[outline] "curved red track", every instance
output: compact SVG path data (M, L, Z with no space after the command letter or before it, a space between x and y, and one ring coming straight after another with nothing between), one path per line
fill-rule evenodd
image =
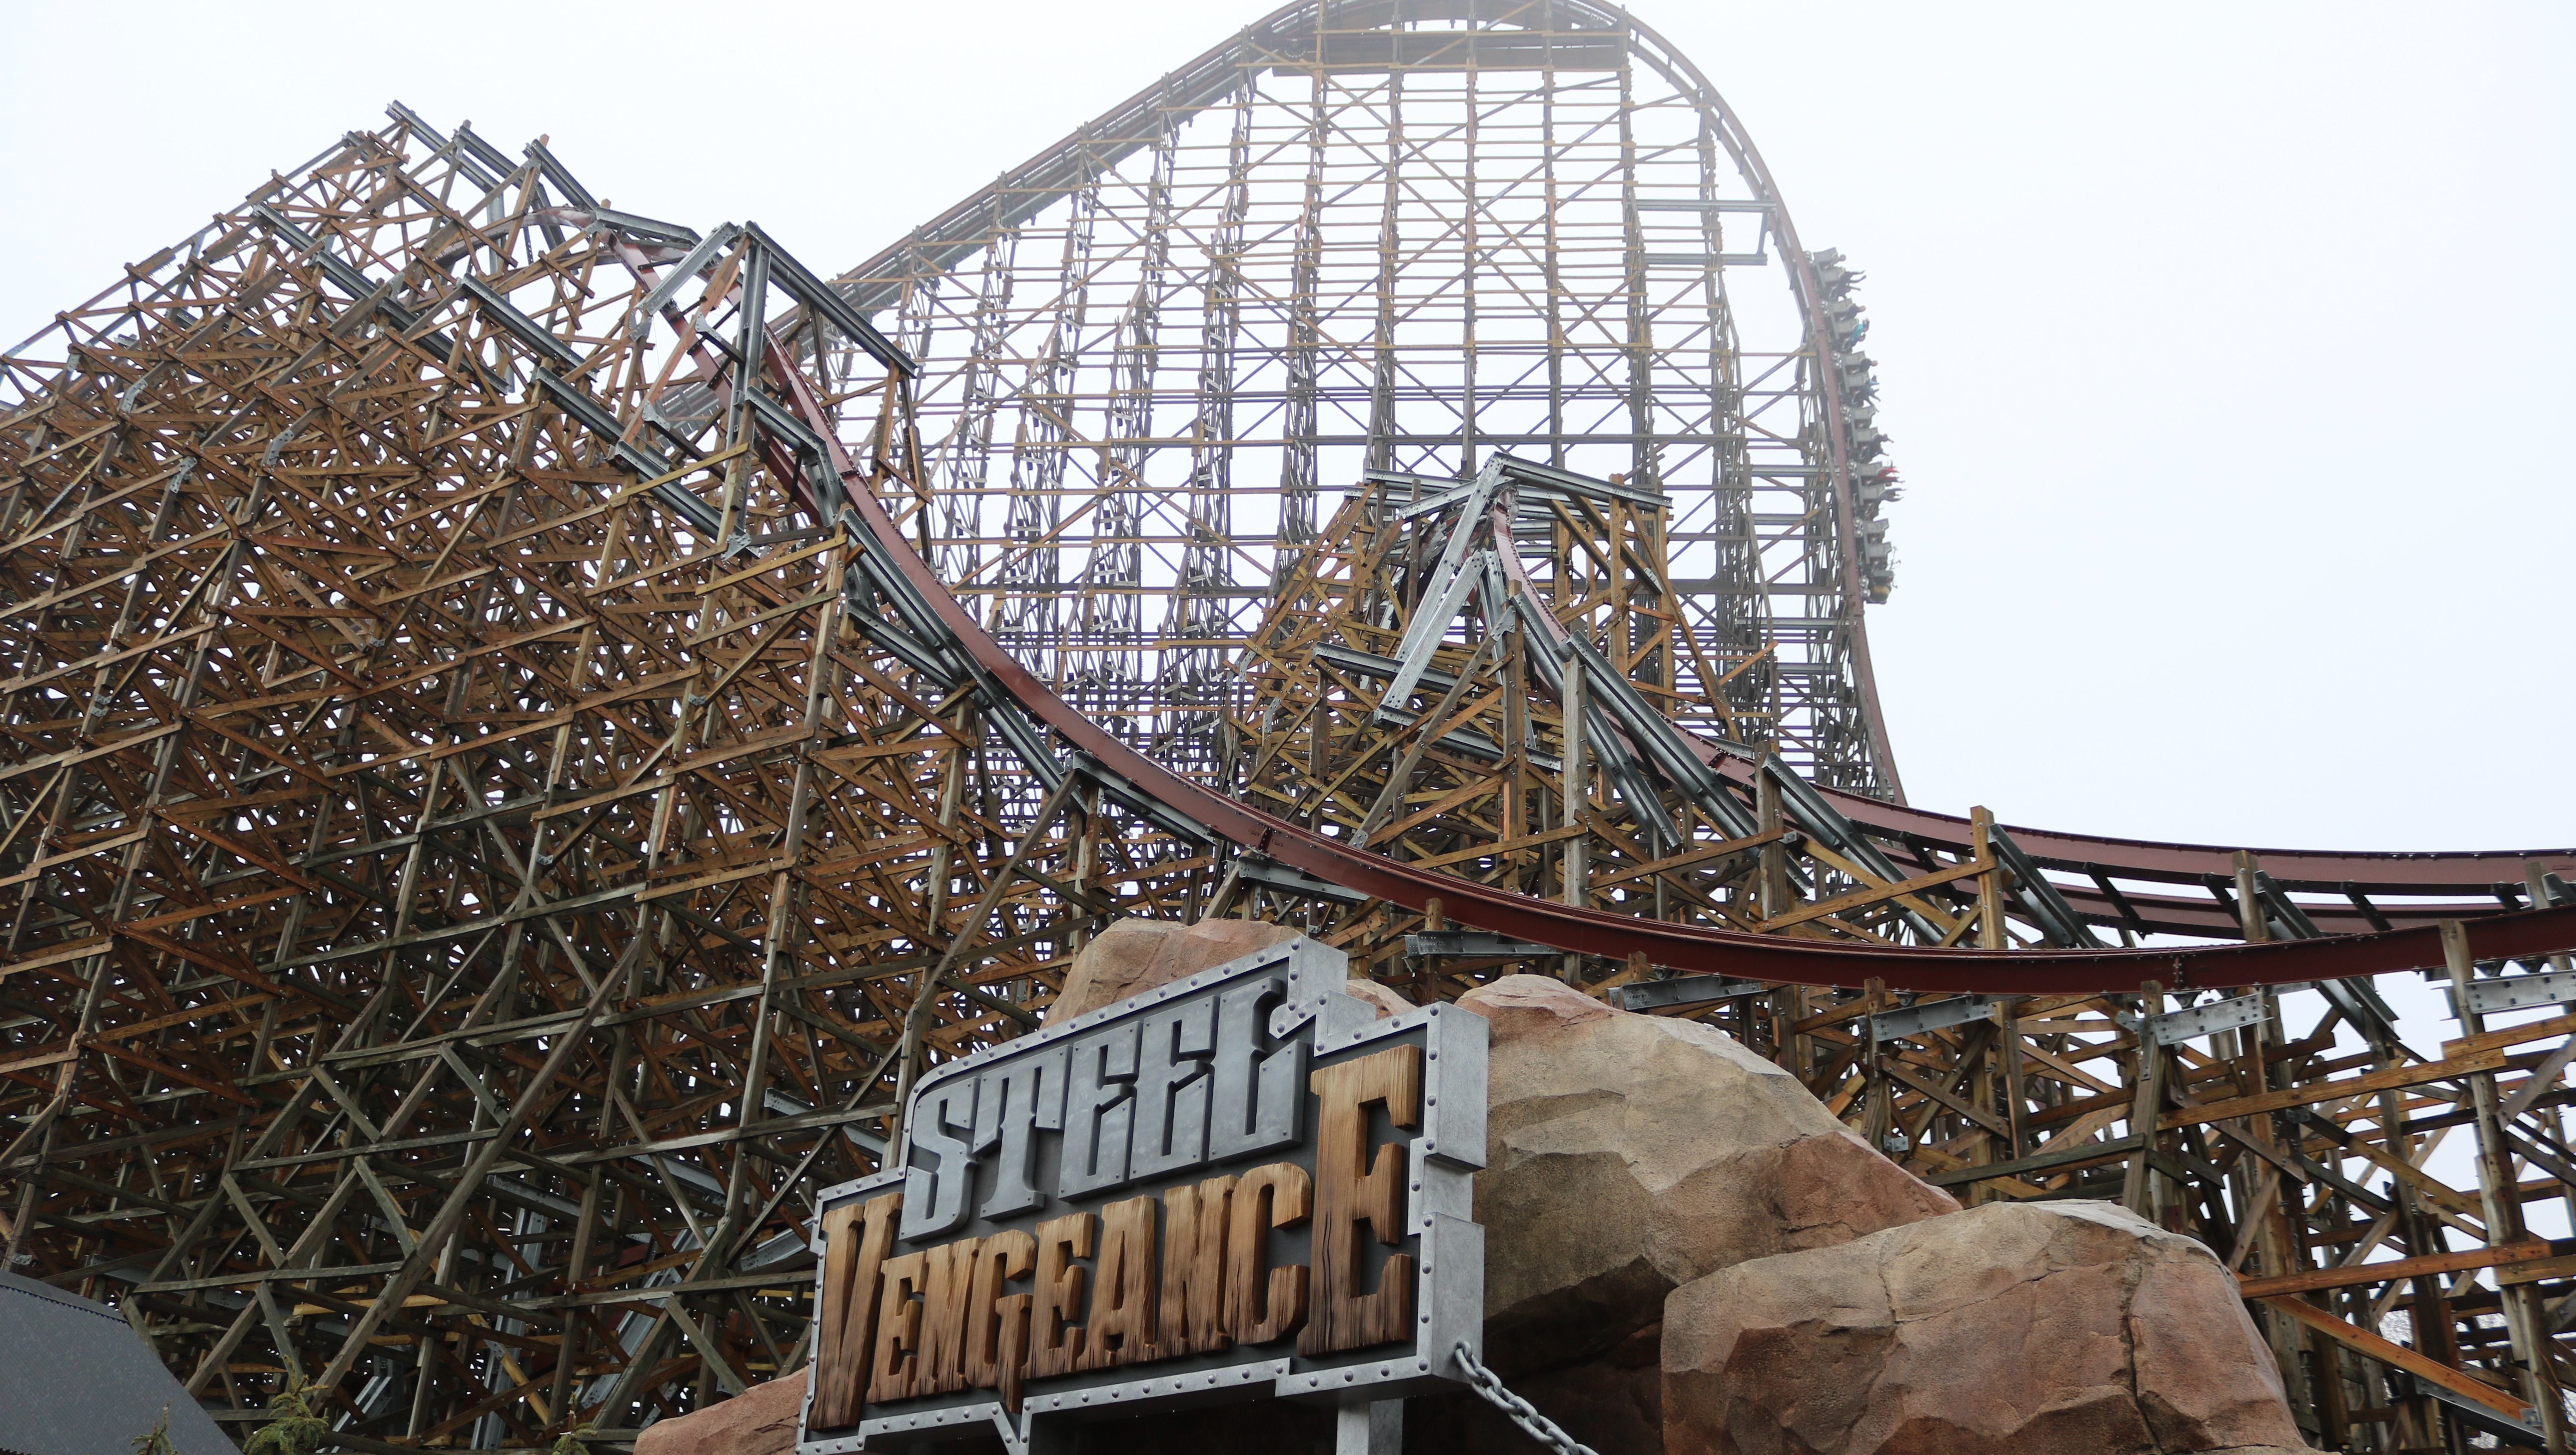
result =
M2356 903L2308 902L2300 906L2319 927L2331 934L2429 926L2445 918L2469 920L2497 916L2519 899L2531 864L2565 876L2576 876L2576 849L2440 852L2340 851L2251 849L2260 868L2285 890L2403 897L2403 902L2375 904L2381 926ZM2006 825L2006 833L2042 867L2126 881L2198 886L2231 883L2238 848L2086 835ZM1839 790L1817 789L1842 815L1875 834L1963 854L1970 847L1967 818L1896 805ZM2233 913L2208 895L2157 895L2130 890L2121 895L2154 932L2232 937L2239 927ZM2116 924L2122 917L2119 905L2098 887L2059 883L2060 892L2087 918ZM1750 784L1754 767L1740 758L1720 757L1712 766L1738 784Z
M846 496L893 565L985 672L1037 719L1151 798L1240 845L1339 886L1420 912L1436 897L1446 917L1459 924L1589 955L1625 960L1642 952L1648 963L1683 971L1816 986L1857 987L1874 978L1899 991L2037 994L2128 992L2151 980L2170 990L2277 985L2437 967L2445 962L2436 923L2306 940L2151 949L1992 950L1895 946L1757 936L1559 905L1397 862L1261 812L1164 769L1080 715L987 635L910 546L844 451L813 388L772 349L773 367L831 453ZM2525 863L2537 859L2556 869L2576 864L2576 850L2538 853L2391 854L2266 851L2259 856L2276 881L2293 888L2355 887L2408 895L2484 890L2522 880ZM2043 865L2177 883L2233 876L2233 850L2013 829L2015 840ZM2500 913L2463 921L2473 957L2522 958L2576 947L2576 906ZM1965 844L1965 820L1836 793L1835 807L1865 827L1949 848Z

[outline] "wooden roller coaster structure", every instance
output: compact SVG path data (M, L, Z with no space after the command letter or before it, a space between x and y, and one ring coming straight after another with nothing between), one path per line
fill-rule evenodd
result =
M2477 1430L2563 1449L2576 1247L2532 1236L2526 1206L2576 1198L2564 1073L2576 1050L2576 852L2404 855L2253 850L2087 838L1941 815L1810 782L1724 689L1762 655L1695 626L1670 573L1668 502L1656 486L1498 454L1461 479L1372 467L1293 555L1232 663L1243 684L1185 775L1070 706L948 592L926 555L938 509L912 429L917 363L755 225L696 232L602 204L540 143L516 158L401 111L253 194L0 361L0 915L0 1206L12 1268L114 1303L197 1393L242 1428L304 1384L348 1450L533 1448L585 1427L596 1442L798 1367L806 1352L813 1189L870 1170L919 1071L1041 1024L1070 956L1115 916L1290 918L1417 999L1520 971L1556 975L1636 1012L1702 1018L1776 1060L1888 1154L1966 1199L2108 1197L2205 1241L2239 1273L2315 1438L2352 1449L2433 1449ZM2371 978L2409 971L2448 985L2457 1033L2433 1042L2398 1021Z

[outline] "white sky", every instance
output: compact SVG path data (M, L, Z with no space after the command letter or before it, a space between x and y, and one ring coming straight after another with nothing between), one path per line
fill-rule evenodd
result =
M1865 272L1884 406L1909 495L1892 513L1899 587L1870 625L1899 762L1915 803L2072 830L2262 846L2381 848L2541 847L2576 843L2566 559L2576 528L2567 427L2576 386L2576 9L2559 3L1747 4L1642 0L1638 15L1700 64L1746 122L1810 247L1839 246ZM403 100L440 127L464 118L505 149L542 133L591 188L622 207L695 225L756 218L819 271L836 273L1255 17L1254 3L627 4L0 4L0 337L12 343L246 191ZM2420 989L2396 986L2420 1050L2455 1030Z

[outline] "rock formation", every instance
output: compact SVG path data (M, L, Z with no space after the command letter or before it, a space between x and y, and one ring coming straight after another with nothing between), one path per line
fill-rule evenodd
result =
M1487 1168L1476 1178L1476 1210L1491 1249L1486 1292L1489 1356L1505 1374L1589 1358L1655 1321L1670 1289L1740 1261L1830 1245L1958 1209L1955 1201L1869 1149L1787 1073L1712 1028L1684 1021L1619 1012L1551 978L1512 975L1469 993L1458 1002L1492 1022Z
M2231 1278L2206 1248L2105 1203L1993 1204L1888 1230L1844 1244L1739 1263L1689 1284L1666 1301L1662 1345L1666 1455L1968 1455L2162 1455L2167 1452L2299 1450L2303 1442L2288 1413L2273 1358L2241 1306Z
M740 1395L679 1418L658 1421L638 1433L633 1455L788 1455L794 1448L809 1375L801 1370L786 1377L752 1386Z
M1789 1075L1709 1026L1621 1012L1551 978L1513 975L1468 993L1457 1003L1491 1023L1488 1166L1476 1179L1476 1214L1487 1230L1487 1360L1536 1406L1604 1455L1663 1450L1669 1455L2291 1455L2301 1448L2271 1360L2218 1263L2202 1246L2102 1204L1993 1205L1970 1211L1874 1152ZM1123 920L1097 936L1075 960L1051 1016L1078 1015L1293 937L1292 929L1214 919L1195 925ZM1090 1446L1139 1455L1223 1447L1253 1455L1307 1448L1322 1436L1305 1408L1189 1410L1096 1426ZM647 1431L635 1455L781 1455L791 1446L804 1379L797 1375ZM1470 1393L1410 1401L1406 1447L1444 1455L1534 1448ZM1399 994L1370 980L1346 986L1385 1017L1412 1008Z
M1165 920L1121 919L1095 936L1077 954L1067 972L1061 990L1047 1012L1050 1020L1066 1020L1296 937L1294 928L1258 921L1218 918L1187 925Z
M1377 1018L1382 1019L1417 1008L1414 1003L1389 987L1372 980L1361 978L1353 978L1345 982L1344 992L1373 1004L1377 1011Z

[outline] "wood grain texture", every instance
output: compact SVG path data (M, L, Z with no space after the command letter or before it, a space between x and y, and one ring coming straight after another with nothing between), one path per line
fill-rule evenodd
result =
M921 1337L914 1391L916 1395L950 1393L966 1387L965 1355L972 1315L971 1296L983 1240L969 1238L927 1250L923 1290Z
M1100 1212L1100 1249L1094 1268L1092 1296L1085 1327L1084 1346L1075 1366L1082 1371L1098 1371L1154 1359L1155 1319L1159 1289L1157 1241L1157 1198L1142 1196L1111 1203Z
M973 1388L999 1390L1007 1408L1016 1414L1028 1357L1031 1293L1002 1294L1003 1284L1029 1276L1034 1266L1036 1243L1030 1232L1013 1229L983 1239L974 1263L963 1363L966 1383Z
M1088 1270L1072 1261L1091 1256L1100 1221L1098 1215L1085 1212L1043 1221L1036 1230L1037 1266L1029 1359L1029 1378L1045 1378L1074 1372L1085 1345L1081 1323Z
M1368 1108L1381 1105L1396 1128L1412 1128L1420 1124L1421 1050L1408 1044L1311 1072L1309 1082L1319 1099L1313 1252L1314 1302L1310 1319L1299 1337L1299 1353L1314 1357L1407 1338L1411 1330L1414 1261L1408 1254L1387 1257L1372 1291L1363 1289L1364 1258L1358 1230L1364 1222L1380 1245L1392 1247L1403 1241L1404 1184L1410 1162L1406 1146L1391 1143L1371 1149L1368 1143Z
M1157 1351L1159 1358L1220 1351L1232 1345L1226 1322L1227 1235L1237 1178L1221 1176L1167 1190L1164 1196L1164 1239Z
M873 1351L878 1281L900 1214L902 1195L899 1191L838 1207L825 1219L826 1263L810 1422L814 1429L836 1430L858 1422Z
M1301 1329L1307 1316L1312 1271L1307 1264L1268 1265L1266 1255L1270 1230L1294 1226L1311 1215L1313 1183L1309 1173L1294 1164L1280 1162L1244 1173L1234 1192L1227 1242L1226 1327L1234 1343L1250 1345L1266 1344Z
M928 1254L917 1252L887 1259L882 1268L874 1348L867 1398L871 1404L909 1399L915 1395L920 1343L922 1307L917 1296L925 1287Z

